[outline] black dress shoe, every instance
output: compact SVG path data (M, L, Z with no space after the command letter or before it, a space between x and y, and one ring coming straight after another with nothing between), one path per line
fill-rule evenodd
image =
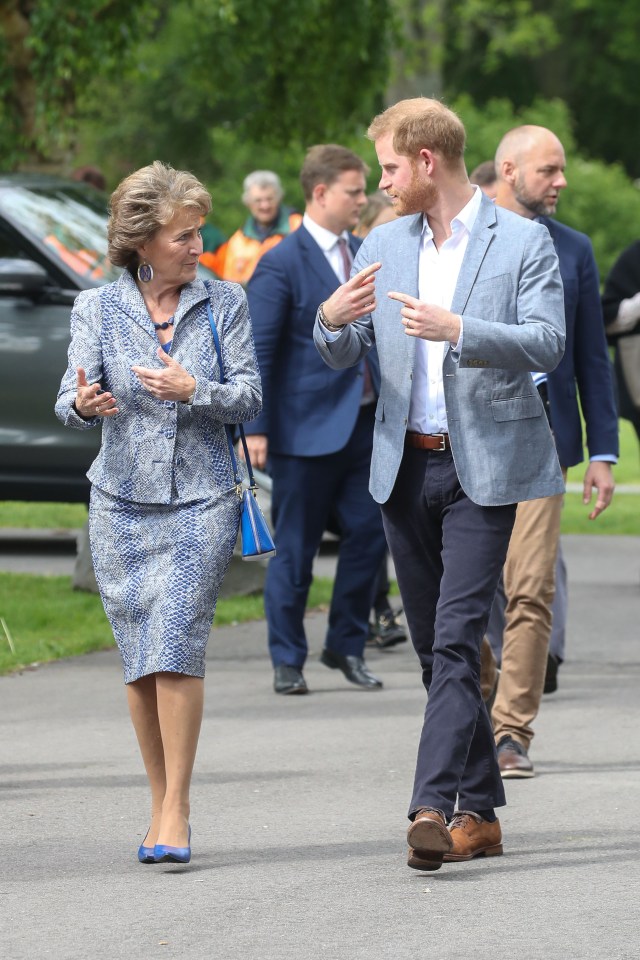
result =
M368 690L376 690L382 688L383 683L369 671L362 657L352 656L342 656L324 647L320 660L323 664L332 669L340 669L348 681Z
M276 693L283 694L308 694L308 689L301 670L297 668L283 664L275 667L274 674L274 689Z
M559 659L552 653L548 653L547 664L543 693L548 694L556 692L558 688L558 670L560 663Z
M398 622L397 618L403 610L394 611L389 607L381 611L375 613L375 623L370 624L370 632L369 643L382 648L387 648L406 641L407 637L404 627Z

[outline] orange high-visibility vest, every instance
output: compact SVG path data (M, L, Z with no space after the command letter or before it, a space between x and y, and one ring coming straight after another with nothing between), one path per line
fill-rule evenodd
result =
M256 238L247 236L240 228L223 244L214 252L206 252L201 255L200 260L203 265L214 272L222 279L246 285L252 275L261 256L280 242L286 234L282 232L273 234L262 241ZM302 221L302 215L293 212L288 218L288 232L295 231Z

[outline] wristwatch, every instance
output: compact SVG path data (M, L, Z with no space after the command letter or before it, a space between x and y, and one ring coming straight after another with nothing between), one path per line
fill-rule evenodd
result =
M321 303L318 309L319 318L321 322L326 329L331 332L338 332L343 331L344 325L337 325L332 323L326 319L323 308L324 304L325 303Z

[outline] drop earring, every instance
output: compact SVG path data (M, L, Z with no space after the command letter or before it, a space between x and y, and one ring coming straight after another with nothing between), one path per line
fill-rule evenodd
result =
M152 266L145 261L144 261L139 264L137 271L137 276L140 282L144 283L148 283L152 280L154 275Z

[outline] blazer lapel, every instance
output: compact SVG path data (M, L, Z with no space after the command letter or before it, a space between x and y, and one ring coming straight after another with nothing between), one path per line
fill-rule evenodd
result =
M423 229L423 215L419 214L409 222L406 240L398 244L393 265L393 290L418 298L419 294L419 270L420 246ZM406 335L399 318L399 312L402 305L396 301L388 301L392 304L394 339L399 356L403 355L411 371L414 365L416 348L415 338ZM385 257L383 249L378 258L384 263ZM378 299L383 291L378 291ZM383 294L386 300L386 289Z
M292 236L296 237L299 243L302 254L308 265L325 287L332 292L340 285L340 281L330 265L325 254L303 225L301 225Z
M153 337L155 337L155 330L145 305L142 295L129 271L125 269L117 282L118 289L117 291L122 312Z
M494 204L484 196L482 203L472 230L459 275L451 306L451 312L459 314L463 313L475 282L481 266L494 235L494 228L497 221Z

